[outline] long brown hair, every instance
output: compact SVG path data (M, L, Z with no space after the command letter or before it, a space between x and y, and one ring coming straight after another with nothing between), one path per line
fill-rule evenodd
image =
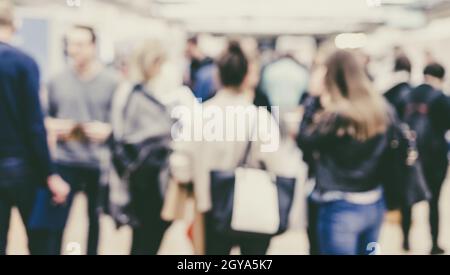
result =
M360 141L364 141L386 131L388 122L387 106L381 94L377 93L374 89L365 70L353 52L346 50L338 50L328 58L326 63L327 71L325 78L325 90L330 96L330 105L325 107L325 113L335 113L341 116L347 123L340 129L340 133L349 135Z

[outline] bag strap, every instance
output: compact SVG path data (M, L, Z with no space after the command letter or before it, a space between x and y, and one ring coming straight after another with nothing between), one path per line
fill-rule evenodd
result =
M127 181L128 181L133 173L139 169L148 157L152 150L153 149L149 146L147 146L147 147L140 151L138 155L136 160L133 162L125 169L124 174L121 178Z
M133 86L128 84L124 84L120 88L118 93L116 93L115 98L113 102L112 119L111 120L113 125L114 133L114 139L123 139L123 134L126 114L130 105L131 98L133 94L138 92L144 96L147 99L151 101L160 108L163 112L167 113L167 107L163 104L148 92L145 88L143 84L138 84Z
M255 120L252 124L252 128L250 132L249 139L249 140L246 146L243 157L241 159L238 164L238 167L243 167L247 165L248 163L249 156L251 152L252 148L253 141L252 140L253 136L255 133L257 127L258 121L258 113L256 112Z
M144 85L140 84L139 84L135 86L133 90L135 92L141 92L141 94L145 96L147 99L151 101L155 104L162 110L165 112L167 112L167 110L166 106L153 96L151 94L145 87Z
M125 115L129 106L133 93L138 92L142 94L145 98L151 101L161 109L162 111L167 112L167 109L165 105L158 100L153 96L152 97L151 93L146 90L143 84L138 84L134 86L131 93L129 94L125 104L125 106L123 110L123 117L125 117Z

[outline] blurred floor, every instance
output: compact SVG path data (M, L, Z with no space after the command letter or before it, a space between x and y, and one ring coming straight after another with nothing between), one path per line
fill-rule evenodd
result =
M85 249L87 224L86 209L86 201L83 195L79 195L76 200L65 236L65 254L83 254ZM102 217L101 222L102 231L99 250L101 254L127 255L129 251L131 233L128 228L123 228L117 231L112 221L107 217ZM414 208L414 223L411 232L411 245L412 251L408 254L428 254L431 244L428 222L428 207L426 203L421 203ZM292 231L273 240L269 254L307 254L308 248L305 231ZM186 223L178 222L171 227L167 233L159 254L176 254L187 255L192 254L192 249L186 237ZM386 222L383 228L380 241L382 254L405 254L401 249L402 239L400 225L390 222ZM443 188L441 203L441 233L440 242L445 250L450 254L450 176ZM16 210L14 210L10 231L8 253L13 254L27 254L25 232ZM81 244L81 251L77 251L77 244Z

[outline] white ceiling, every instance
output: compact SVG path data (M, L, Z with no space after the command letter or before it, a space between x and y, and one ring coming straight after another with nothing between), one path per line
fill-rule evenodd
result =
M360 31L370 29L377 25L388 24L400 27L412 28L422 26L427 22L422 9L437 3L437 1L405 0L313 0L188 0L156 0L157 8L154 14L161 17L183 22L187 28L193 31L238 33L247 32L260 34L281 32L288 33L325 34L346 31Z
M122 8L128 8L145 15L160 18L182 24L188 31L195 32L230 33L275 34L324 34L354 31L367 31L381 25L390 25L403 28L416 28L425 25L427 21L425 11L438 7L449 0L80 0L81 3L89 1L101 1L111 3ZM33 4L49 2L59 2L63 4L70 0L16 0L26 4Z

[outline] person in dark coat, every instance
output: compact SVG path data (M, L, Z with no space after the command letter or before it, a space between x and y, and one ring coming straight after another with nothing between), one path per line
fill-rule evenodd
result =
M384 94L386 98L389 102L396 110L398 115L403 114L403 108L407 95L411 92L412 88L410 83L411 73L411 63L408 57L402 54L396 57L395 62L393 74L393 83L390 89Z
M412 68L411 63L408 57L404 54L400 52L395 59L394 69L393 74L393 83L391 87L384 95L386 99L393 107L396 110L398 118L403 116L405 103L413 88L410 84L411 72ZM402 230L404 238L403 247L405 251L409 251L410 247L409 240L409 236L412 219L412 210L410 207L406 207L401 210L402 214Z
M430 215L429 215L432 239L433 244L431 254L441 254L445 251L438 245L439 237L439 200L442 186L445 180L449 163L448 162L447 154L448 150L445 136L450 127L450 104L447 96L442 92L445 74L445 70L440 64L432 63L425 68L424 73L425 83L412 90L405 104L405 111L403 115L403 120L407 122L412 129L416 131L418 148L421 161L426 181L432 194L432 198L430 202Z
M14 33L13 5L9 1L0 0L0 124L2 128L0 132L0 255L6 254L8 232L12 207L17 207L27 230L30 254L46 254L46 237L30 229L28 223L32 214L38 186L46 186L50 189L54 203L61 204L65 202L70 190L69 185L56 175L47 144L46 132L39 98L40 83L38 66L32 58L9 44Z
M190 87L194 94L196 98L201 99L202 103L212 98L216 93L219 87L215 75L217 71L217 67L213 59L205 55L200 48L198 44L198 38L195 36L188 39L186 49L186 57L190 59L189 71L189 75L187 80L185 84Z

